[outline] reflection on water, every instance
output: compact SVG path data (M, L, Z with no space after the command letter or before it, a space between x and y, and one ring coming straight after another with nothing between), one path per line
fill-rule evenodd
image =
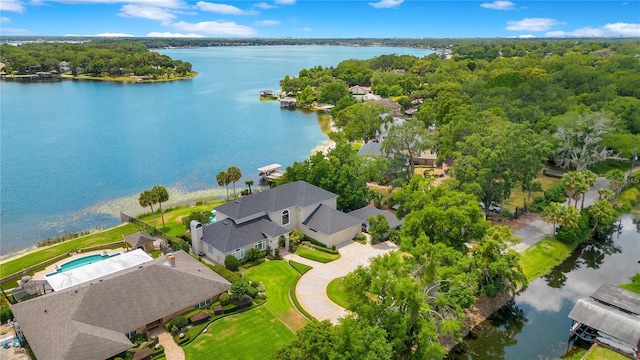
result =
M552 359L563 356L570 350L568 330L572 322L567 316L578 299L589 295L603 283L618 284L629 282L630 277L640 270L637 262L640 257L640 241L638 221L629 216L624 216L616 229L609 234L599 234L598 238L588 242L577 248L571 256L545 277L537 279L530 284L527 290L518 295L513 303L509 304L481 324L465 339L464 343L454 349L450 355L450 359Z

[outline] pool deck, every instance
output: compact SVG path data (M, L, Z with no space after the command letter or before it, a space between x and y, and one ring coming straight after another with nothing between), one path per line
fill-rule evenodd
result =
M117 248L115 249L105 250L101 250L79 253L73 255L57 262L48 266L43 270L34 274L32 277L33 280L47 280L46 277L47 274L56 273L56 266L60 265L79 258L85 257L89 255L102 254L106 251L110 255L118 253L125 253L127 250L124 248Z

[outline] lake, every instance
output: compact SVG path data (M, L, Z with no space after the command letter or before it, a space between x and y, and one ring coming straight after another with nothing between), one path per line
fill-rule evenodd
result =
M514 302L504 307L474 329L461 345L455 348L450 355L451 360L472 359L476 360L489 359L558 359L572 349L573 344L569 342L569 332L572 322L568 315L578 299L589 296L603 283L617 285L631 282L630 278L640 270L640 236L631 216L626 215L621 218L620 230L607 239L599 242L590 241L580 245L567 260L553 269L549 274L532 282L527 289L515 297Z
M408 54L420 57L430 54L430 50L405 48L314 46L274 46L270 47L226 47L159 50L163 54L190 62L199 75L191 80L149 84L128 84L82 81L66 81L47 83L0 82L0 191L1 213L0 256L30 248L37 241L69 232L95 228L106 228L119 224L119 211L134 214L147 211L138 205L137 198L140 192L160 183L170 190L170 203L181 203L207 196L220 196L224 190L217 186L214 175L232 165L238 166L244 174L236 187L243 187L245 179L257 179L257 167L279 162L285 166L304 159L327 139L320 131L315 113L281 110L277 102L259 101L259 91L266 89L279 90L279 82L285 75L296 76L301 69L316 66L333 66L348 58L366 59L383 54Z

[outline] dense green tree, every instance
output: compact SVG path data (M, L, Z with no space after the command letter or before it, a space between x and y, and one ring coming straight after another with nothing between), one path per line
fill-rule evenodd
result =
M208 211L202 211L198 212L191 212L190 215L183 217L181 221L184 226L185 226L187 230L190 228L190 224L192 220L195 220L199 222L203 225L206 225L210 223L212 214Z
M475 263L475 267L480 270L480 276L478 284L478 292L480 296L487 296L494 297L502 293L508 292L514 295L519 286L527 286L527 280L519 263L519 255L513 250L507 250L507 242L516 242L511 231L507 226L494 226L489 229L484 237L478 244L474 246L471 252Z
M430 148L429 133L422 123L417 120L408 120L399 125L395 125L391 126L386 139L383 141L381 149L388 156L399 156L407 159L409 166L407 170L410 178L414 174L415 168L415 158L419 156L422 152Z
M380 214L370 216L367 220L369 224L369 232L371 236L371 240L373 244L381 242L388 240L389 237L392 230L385 216Z
M308 86L305 86L303 90L299 92L296 96L296 101L298 104L305 105L309 104L316 100L316 96L315 92L311 86L307 85Z
M386 110L379 104L365 103L356 103L341 110L335 120L335 124L342 128L343 132L350 141L361 139L366 142L375 138L381 130L383 119L381 116Z
M553 234L556 235L556 224L560 222L563 213L563 209L562 205L556 202L551 202L543 211L540 216L547 222L551 222L553 225Z
M333 82L326 83L321 86L319 90L318 101L322 103L330 104L335 105L343 98L350 95L349 90L346 84L342 81L331 81Z
M237 281L239 282L232 283L229 292L232 298L233 299L242 300L246 297L249 296L250 290L250 285L245 281Z
M448 184L442 184L436 187L431 185L432 180L414 174L409 184L395 193L392 200L395 204L399 204L398 215L405 218L401 231L403 242L413 242L424 234L432 243L442 243L461 251L467 251L465 243L480 240L484 235L489 226L489 222L484 219L484 214L478 204L477 198L472 194L452 190ZM409 248L414 246L407 244L402 245Z

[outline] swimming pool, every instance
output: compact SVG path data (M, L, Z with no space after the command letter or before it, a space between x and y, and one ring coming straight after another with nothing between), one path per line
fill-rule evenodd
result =
M120 252L115 254L109 255L95 254L75 259L61 265L56 268L56 272L45 275L46 277L81 267L90 264L94 263L114 257L120 255Z

